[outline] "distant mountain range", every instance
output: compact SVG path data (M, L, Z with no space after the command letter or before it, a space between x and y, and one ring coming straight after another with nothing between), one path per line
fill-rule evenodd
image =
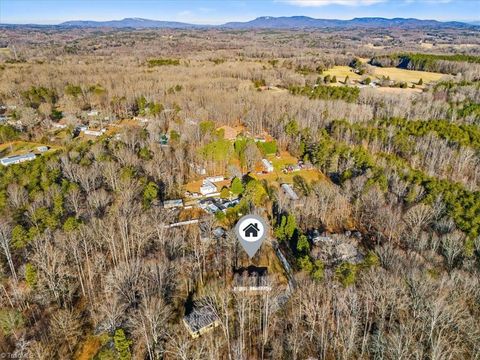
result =
M99 27L122 28L188 28L199 27L196 25L186 23L169 21L162 21L139 18L125 18L121 20L101 21L68 21L60 24L57 26L80 27L92 28Z
M411 18L395 18L391 19L376 17L355 18L350 20L324 19L316 19L304 16L278 17L260 17L248 22L232 22L224 24L223 27L236 28L272 28L276 29L289 28L323 28L330 27L338 28L359 27L382 28L394 27L409 28L432 27L439 28L452 27L459 28L469 27L473 25L460 22L441 22L434 20L422 20Z
M413 18L395 18L391 19L376 17L355 18L350 20L324 19L317 19L305 16L277 17L264 16L245 22L229 22L222 25L199 25L180 22L162 21L139 18L126 18L121 20L101 21L69 21L53 26L62 27L97 28L101 27L110 28L135 28L139 29L150 28L177 28L181 29L196 28L219 28L242 29L290 29L313 28L350 28L354 27L375 28L388 28L392 27L403 28L467 28L477 26L473 24L453 21L449 22L442 22L434 20L421 20ZM21 25L12 25L2 24L2 26L23 26Z

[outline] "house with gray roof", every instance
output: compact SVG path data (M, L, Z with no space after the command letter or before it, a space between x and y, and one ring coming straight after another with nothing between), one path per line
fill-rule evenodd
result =
M185 326L189 332L192 338L197 338L203 334L212 330L216 327L220 325L219 319L211 307L207 305L203 306L195 304L192 310L188 315L184 316L183 321Z
M26 153L28 154L14 156L1 158L0 160L0 164L4 166L8 166L10 165L22 163L22 162L34 160L36 157L36 155L32 153Z

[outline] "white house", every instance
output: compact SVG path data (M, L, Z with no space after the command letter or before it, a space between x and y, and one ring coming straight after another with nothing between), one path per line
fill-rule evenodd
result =
M299 198L298 196L290 184L282 184L281 187L284 192L288 198L289 198L292 200L298 200Z
M68 126L66 124L58 123L54 123L56 122L52 123L52 127L55 128L60 129L64 129Z
M206 180L213 183L223 181L224 179L224 177L222 176L214 176L210 177L207 177Z
M85 130L84 133L85 135L94 136L98 137L99 136L103 135L106 131L106 129L103 129L99 130Z
M269 172L273 172L274 170L273 164L269 161L266 159L262 159L262 163L265 169L265 171Z
M205 180L204 180L202 185L200 188L200 193L203 195L208 195L217 192L217 188L216 187L211 181Z
M163 205L165 209L181 207L183 207L183 200L181 199L176 199L172 200L165 200Z
M22 162L34 160L36 157L36 155L32 153L27 154L8 157L7 157L0 159L0 163L4 166L21 163Z

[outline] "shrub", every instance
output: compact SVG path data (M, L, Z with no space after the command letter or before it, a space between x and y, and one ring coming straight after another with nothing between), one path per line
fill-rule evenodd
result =
M257 80L253 80L254 87L258 89L259 88L265 86L266 86L266 81L263 79L255 79Z
M347 262L343 262L345 263L342 263L336 268L335 273L337 280L342 283L343 286L347 287L354 284L356 280L357 270L357 269L356 265Z
M301 235L297 243L297 252L300 254L309 254L310 252L310 245L306 236L305 235Z
M158 196L158 191L159 189L157 185L153 182L149 182L146 186L143 192L143 203L146 208L150 207L152 203Z
M20 132L13 127L9 125L0 125L0 143L2 143L10 141L15 140L19 137L20 133Z
M228 188L224 187L221 191L220 196L222 199L228 199L230 195L230 190L229 192Z
M311 273L313 270L313 265L311 260L309 256L307 255L305 255L297 260L298 266L304 271L308 273Z
M25 279L27 284L30 288L34 288L36 286L37 280L37 271L35 267L30 263L27 263L25 266Z
M114 344L120 360L130 360L131 358L130 346L132 343L132 341L127 339L123 329L119 329L115 331L114 338Z
M151 59L147 61L148 66L150 67L161 66L165 66L169 65L176 66L180 65L180 61L177 59Z
M25 321L22 315L19 311L12 309L0 309L0 328L6 336L13 334L17 330L24 326Z
M231 187L231 192L236 195L239 195L243 193L244 189L241 179L235 177L232 182Z
M312 278L317 281L319 281L323 279L324 277L324 263L320 260L316 260L314 263L312 274Z

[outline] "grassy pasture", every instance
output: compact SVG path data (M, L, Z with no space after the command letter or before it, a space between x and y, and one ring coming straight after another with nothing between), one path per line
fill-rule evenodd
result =
M25 154L31 152L38 152L37 147L45 145L41 143L21 141L7 142L9 143L0 144L0 157L20 155ZM58 146L47 145L49 146L49 151L55 150L59 148Z
M336 76L337 80L337 82L344 82L346 77L348 76L350 80L361 80L362 76L355 73L351 67L347 66L334 66L334 67L328 70L323 72L323 76L330 75L331 77Z
M379 79L383 76L389 76L391 80L402 82L407 82L408 85L417 84L420 79L423 79L423 83L427 84L431 82L440 80L445 75L440 73L402 69L390 67L383 68L381 67L374 67L374 76Z
M0 48L0 55L4 55L8 56L11 55L11 51L10 49L5 47L6 48Z
M414 84L416 85L421 78L425 85L431 82L437 81L446 75L443 74L431 72L401 69L392 67L372 67L373 75L359 75L353 72L353 69L348 66L336 66L323 73L325 75L336 76L337 80L337 85L341 85L345 80L346 76L349 76L350 81L354 80L359 81L367 77L374 79L380 80L383 76L390 77L391 80L399 82L407 82L408 86Z

